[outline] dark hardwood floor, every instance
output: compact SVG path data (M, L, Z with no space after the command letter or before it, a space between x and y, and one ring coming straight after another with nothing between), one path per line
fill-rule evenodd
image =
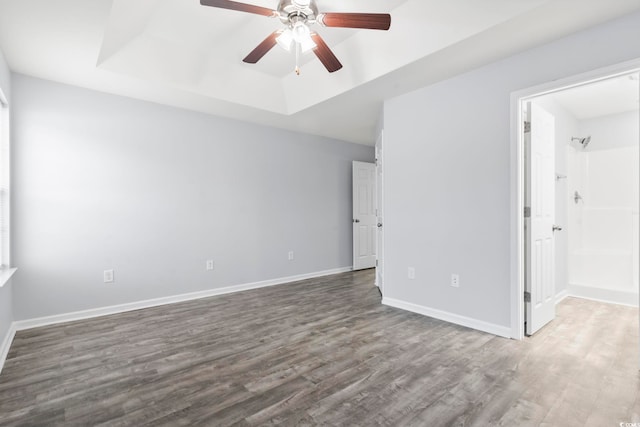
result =
M569 298L558 306L558 318L534 337L520 342L497 337L382 305L370 271L343 274L274 287L18 332L0 377L0 425L107 425L111 426L176 425L270 425L405 426L496 425L611 426L640 421L638 358L638 309Z

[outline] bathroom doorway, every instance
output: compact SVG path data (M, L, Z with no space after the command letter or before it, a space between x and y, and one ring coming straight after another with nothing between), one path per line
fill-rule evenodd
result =
M515 178L517 196L514 204L516 243L518 250L514 252L519 294L514 294L513 337L519 339L534 332L555 317L555 311L540 310L547 317L532 330L524 324L532 319L530 314L546 302L551 308L568 296L638 307L640 284L638 278L640 258L638 243L640 232L639 204L640 194L640 76L637 63L619 66L627 70L602 71L561 82L557 82L513 94L512 98L517 109L518 133ZM554 167L537 167L533 158L540 153L530 151L529 145L536 125L528 120L531 110L550 116L554 150L550 163ZM536 197L550 190L552 202L550 227L551 233L552 256L543 256L536 260L536 250L548 243L541 239L542 245L533 242L530 228L535 228L533 211ZM540 180L542 191L532 198L530 179L545 169L554 176ZM536 270L539 274L542 279L535 279Z
M638 98L640 73L631 73L556 92L532 99L531 103L541 106L555 118L555 222L558 230L554 233L555 261L554 268L556 303L569 296L638 307L639 297L638 267L639 263L638 241L639 237L640 154L639 149L640 131Z

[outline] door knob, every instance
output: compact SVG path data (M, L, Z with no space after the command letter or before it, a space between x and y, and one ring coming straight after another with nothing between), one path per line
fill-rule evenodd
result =
M380 228L384 225L382 223L378 223L377 226L379 228Z
M353 219L354 224L355 223L359 223L361 221L358 219Z
M562 229L562 227L555 225L553 225L552 230L553 232L557 231L561 231Z

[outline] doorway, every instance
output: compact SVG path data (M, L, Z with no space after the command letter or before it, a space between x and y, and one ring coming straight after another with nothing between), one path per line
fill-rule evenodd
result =
M377 230L376 203L376 168L374 163L370 163L353 161L352 173L353 197L353 271L361 270L375 267L376 259L376 234Z
M597 289L605 281L608 287L619 289L626 286L625 297L637 307L639 298L637 277L638 253L637 244L640 233L638 229L638 176L628 167L615 167L622 160L629 164L640 165L639 144L640 113L638 106L640 91L637 79L640 61L628 63L532 88L512 94L512 132L517 143L512 148L512 284L512 338L521 339L525 336L525 323L531 322L540 301L551 302L547 306L554 310L557 302L568 295L604 300L598 293L580 293L586 276L591 276L593 283L587 283L589 290ZM552 179L546 178L553 193L550 199L554 204L552 223L543 225L552 235L552 262L530 263L537 250L531 243L533 201L527 196L532 174L541 173L541 168L532 167L530 139L536 124L528 119L535 107L549 113L555 120L555 156ZM631 141L622 142L620 137L605 133L605 122L622 122L624 114L636 128ZM615 106L613 88L623 86L632 96L632 106ZM527 328L527 334L533 333L553 318L555 312L545 311L547 317L534 328ZM613 280L620 269L611 264L625 264L625 282ZM541 287L531 286L532 274L545 278L538 283L547 287L542 296ZM609 96L608 100L589 104L597 90ZM626 195L620 200L603 206L602 202L616 193L622 193ZM620 294L613 292L609 302L619 302ZM599 142L589 137L597 128ZM591 178L583 173L590 168L595 174ZM584 204L587 191L591 200ZM615 182L624 184L624 191ZM615 236L626 238L614 241ZM602 264L598 270L596 259ZM604 264L609 265L607 274ZM613 185L615 190L606 190Z

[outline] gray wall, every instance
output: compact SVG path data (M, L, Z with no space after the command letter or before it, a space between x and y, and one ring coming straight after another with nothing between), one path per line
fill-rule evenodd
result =
M20 320L345 267L352 265L351 190L351 161L374 161L374 148L263 127L49 82L20 75L13 75L14 195L13 241L14 263L19 269L14 278L15 317ZM103 284L103 269L115 269L115 283ZM205 260L210 258L215 260L215 271L205 272ZM295 261L288 261L287 252L295 251Z
M0 346L2 345L8 332L13 319L12 288L11 290L12 284L10 279L4 286L0 288ZM11 83L10 72L3 55L2 51L0 51L0 88L10 103L11 99L11 95L10 91L11 87Z
M636 13L458 76L386 102L384 122L385 144L385 296L391 298L506 327L511 327L510 284L510 95L514 91L640 57L640 44L628 42L640 39L640 14ZM450 287L450 273L460 273L460 288ZM416 280L407 279L408 266L416 267Z

